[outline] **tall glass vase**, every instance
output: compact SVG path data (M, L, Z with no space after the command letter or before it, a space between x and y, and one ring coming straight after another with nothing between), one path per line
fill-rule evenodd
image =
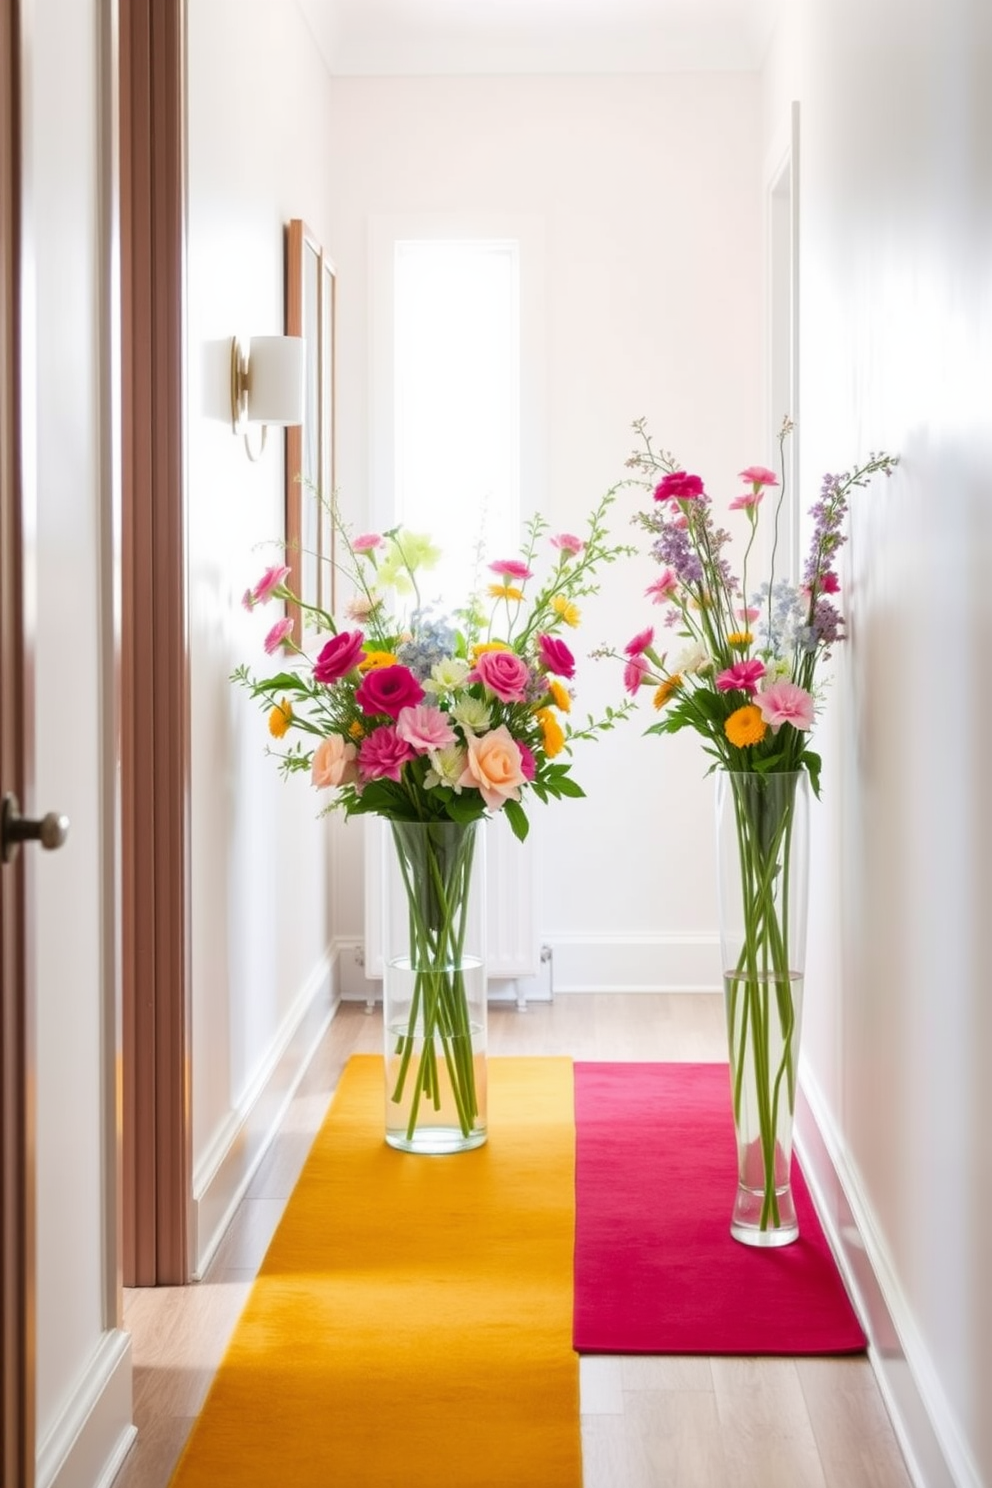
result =
M717 777L717 833L720 929L729 1053L731 1097L737 1144L738 1186L731 1221L731 1235L747 1245L773 1247L794 1242L799 1233L791 1187L793 1125L802 1016L808 889L809 788L806 771L791 773L719 773Z
M485 943L485 851L480 823L391 821L391 849L384 854L383 924L385 933L383 979L387 1144L405 1151L432 1154L452 1153L481 1146L487 1138L487 989Z

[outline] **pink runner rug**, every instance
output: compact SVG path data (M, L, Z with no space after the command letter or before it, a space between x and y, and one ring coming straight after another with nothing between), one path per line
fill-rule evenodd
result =
M727 1064L575 1063L576 1142L576 1207L574 1348L586 1353L821 1354L861 1352L867 1343L817 1217L798 1163L793 1161L793 1189L800 1229L798 1241L780 1249L754 1250L733 1240L728 1229L736 1186L736 1161Z

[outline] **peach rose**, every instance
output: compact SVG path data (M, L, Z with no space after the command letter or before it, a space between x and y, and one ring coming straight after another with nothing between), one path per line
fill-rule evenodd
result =
M339 735L333 734L323 740L313 752L311 771L312 784L319 789L351 783L357 779L357 767L355 763L357 749L353 743L345 742Z
M504 724L479 738L470 733L466 733L467 753L466 766L457 785L461 787L470 786L478 789L490 810L500 809L507 799L519 800L519 787L525 783L520 750Z

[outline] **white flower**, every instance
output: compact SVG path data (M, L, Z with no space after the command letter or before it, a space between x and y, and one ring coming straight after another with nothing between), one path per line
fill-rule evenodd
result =
M425 787L431 789L441 784L454 788L458 794L462 789L458 782L465 768L466 752L462 746L455 743L430 752L430 757L432 768L427 771L424 778Z
M349 619L359 622L364 622L380 602L377 597L364 594L358 594L349 599L345 606L345 613Z
M677 673L693 675L703 670L712 663L704 647L700 642L696 641L686 646L673 660L672 669Z
M430 679L423 684L426 690L435 693L451 691L460 686L470 670L468 663L460 658L446 658L432 665Z
M488 730L491 724L491 711L482 700L467 695L450 708L450 715L463 729L476 734L481 734Z

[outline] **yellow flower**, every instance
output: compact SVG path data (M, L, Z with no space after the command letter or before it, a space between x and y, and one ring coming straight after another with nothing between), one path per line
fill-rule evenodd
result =
M476 662L481 655L487 652L504 651L509 651L513 649L509 644L499 641L484 643L478 643L473 646L471 652L472 663Z
M523 591L517 587L509 584L501 584L493 583L488 586L488 593L495 599L511 600L519 602L523 600L524 596Z
M547 681L548 690L553 698L556 706L565 714L571 711L571 698L566 688L557 678L549 677Z
M748 631L730 633L727 638L728 645L733 648L744 650L753 642L753 634Z
M661 683L654 694L653 705L656 710L660 710L670 699L674 692L681 688L683 681L681 674L674 673Z
M752 703L738 709L725 720L724 731L731 744L738 748L743 748L760 742L768 730L759 708Z
M559 594L552 599L552 608L566 624L574 628L578 626L580 619L580 610L574 603L568 600L566 596Z
M397 657L390 652L378 651L373 651L366 654L359 664L358 669L363 673L376 669L380 669L397 664Z
M349 726L348 731L351 737L355 739L359 739L363 737L363 727L360 721L356 719Z
M270 734L277 739L282 738L289 729L293 715L292 707L289 698L284 698L270 710L268 717L268 726Z
M538 710L537 718L541 728L545 753L549 759L559 754L564 747L565 739L564 734L555 716L548 708Z

